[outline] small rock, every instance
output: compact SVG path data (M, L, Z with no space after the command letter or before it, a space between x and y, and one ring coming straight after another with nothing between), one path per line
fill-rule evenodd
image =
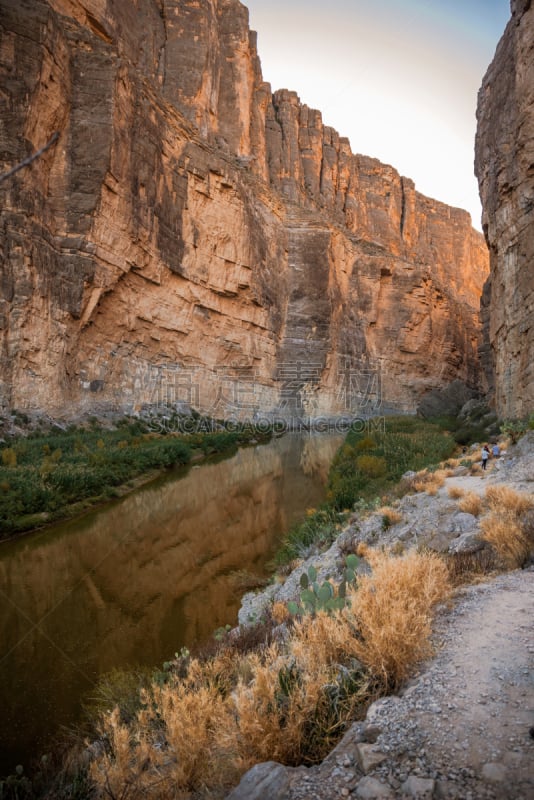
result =
M479 534L476 532L470 531L472 532L465 533L461 535L452 542L449 547L449 553L474 553L487 548L487 542L480 538Z
M444 532L450 532L465 533L471 531L477 527L477 518L473 515L465 512L457 511L449 517L446 524L443 528Z
M393 709L395 705L400 702L400 698L394 695L393 695L379 699L371 704L367 712L366 721L370 723L378 722L386 709Z
M371 777L364 777L358 783L355 794L358 798L362 798L362 800L389 800L393 798L393 795L390 789L379 781Z
M382 730L379 725L373 724L369 724L364 727L363 732L363 738L364 742L371 743L375 743L382 732Z
M482 777L485 781L493 783L502 783L506 781L507 777L507 772L506 768L503 764L495 762L490 762L483 765L482 772Z
M372 769L382 763L386 758L385 754L375 749L373 744L367 744L363 743L356 746L356 757L361 770L366 774Z
M238 786L228 795L227 800L263 800L267 797L271 800L286 800L289 787L289 772L286 767L276 762L263 762L252 767L242 778Z
M435 780L416 777L412 775L403 783L401 789L403 793L419 798L426 797L431 798L434 792L435 786Z

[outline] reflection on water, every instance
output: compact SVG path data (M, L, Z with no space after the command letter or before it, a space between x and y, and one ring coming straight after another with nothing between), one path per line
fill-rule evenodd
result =
M100 674L118 666L160 664L182 646L209 636L216 627L236 622L239 600L231 574L238 569L261 573L284 531L322 500L327 472L341 436L287 436L265 445L241 450L231 459L194 467L186 474L165 476L127 497L89 515L0 547L0 707L2 714L0 733L0 774L20 763L27 763L44 745L46 734L77 719L80 697L89 692Z

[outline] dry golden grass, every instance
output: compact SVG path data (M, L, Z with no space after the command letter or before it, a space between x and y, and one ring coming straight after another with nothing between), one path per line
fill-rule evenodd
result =
M429 655L431 651L429 640L432 607L447 596L450 590L447 568L444 562L436 554L411 552L400 558L393 558L387 554L366 550L364 555L371 563L373 570L372 575L361 578L352 603L353 612L345 610L343 614L354 614L360 637L354 640L353 652L388 689L395 688L406 678L415 663Z
M424 470L417 473L413 481L413 486L416 491L424 491L428 494L435 495L439 489L444 483L448 471L443 469L439 469L434 472L429 472Z
M481 464L477 462L473 462L470 468L470 472L472 475L475 474L481 474L483 471Z
M477 516L481 514L483 506L482 499L476 492L467 492L459 503L459 509L464 512Z
M486 491L486 497L491 513L481 520L481 527L483 531L483 536L494 548L505 567L511 569L522 567L529 558L532 544L527 528L523 524L523 520L528 512L534 508L534 497L530 494L518 492L505 485L490 486Z
M462 488L455 486L451 486L448 490L448 496L452 499L458 499L464 496L465 492Z
M500 486L492 486L487 488L486 493L486 498L491 511L498 512L503 510L512 512L518 516L534 507L534 498L530 494L518 492L505 485Z
M285 603L278 601L272 604L271 613L273 619L277 624L281 624L286 621L290 616L289 612Z
M432 496L436 495L439 489L443 484L443 480L442 480L436 478L432 480L418 481L414 481L414 488L418 491L423 491Z
M396 524L402 520L402 516L399 511L389 506L384 506L378 509L377 508L377 513L381 515L387 522L388 526Z
M143 694L143 709L129 726L121 723L118 708L103 717L102 732L109 746L92 762L91 773L100 797L183 799L200 790L221 791L233 784L245 770L258 761L274 760L293 765L317 760L325 756L355 712L369 700L378 683L384 688L394 688L404 679L416 662L430 653L429 638L432 606L448 594L447 567L436 555L411 553L401 558L367 549L364 554L373 567L373 575L361 579L351 598L351 606L330 615L323 612L295 620L283 640L240 654L229 645L204 662L192 658L185 676L171 675L165 686L155 684ZM286 619L280 604L275 604L272 615ZM354 659L358 659L368 670L354 672ZM349 676L346 684L339 678L343 673Z
M465 584L477 582L484 579L489 573L494 572L497 566L496 560L496 556L493 550L489 548L485 548L472 553L462 553L448 554L445 558L451 582L453 586L459 586Z
M511 509L499 512L492 512L481 520L482 537L492 545L506 568L513 569L523 566L530 554L530 543L518 520L518 514Z

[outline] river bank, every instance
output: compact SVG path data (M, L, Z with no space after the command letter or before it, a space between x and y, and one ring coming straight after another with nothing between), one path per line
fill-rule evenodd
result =
M534 632L530 623L534 606L534 524L534 433L529 433L484 472L475 467L456 466L423 491L407 495L395 505L396 520L384 531L384 512L356 516L328 552L311 556L282 585L245 598L239 616L243 620L262 613L271 604L299 597L299 575L313 564L318 572L318 580L338 569L347 545L386 546L399 553L415 548L437 551L452 564L455 588L450 601L439 606L433 629L434 658L425 661L395 693L372 704L362 721L353 724L329 756L320 765L292 770L279 764L260 764L243 777L240 786L229 795L228 800L307 800L312 796L332 800L342 797L369 798L447 798L458 800L526 800L534 794L533 740L534 710ZM519 515L529 549L521 555L513 543L513 528ZM493 543L484 535L499 518L505 519L505 529ZM512 557L514 552L525 568L518 570ZM360 574L368 570L362 563Z
M3 543L0 549L0 637L3 657L0 661L0 706L4 712L0 733L0 775L22 764L28 773L37 754L51 752L50 740L59 728L84 722L81 705L99 694L102 676L116 687L128 683L125 673L142 674L146 680L180 649L211 638L214 630L236 622L241 594L252 585L260 585L269 579L267 566L286 530L306 516L306 509L324 499L328 468L343 437L327 434L301 436L290 434L261 445L248 444L223 458L211 456L184 469L169 470L142 487L76 518Z
M94 417L91 422L81 425L59 426L55 424L47 430L41 430L39 425L5 437L0 448L0 541L40 528L51 523L73 518L114 498L123 497L169 469L192 464L211 456L229 454L246 444L269 441L272 432L234 423L230 426L201 418L185 418L165 420L121 418L103 427Z
M242 625L239 631L224 633L213 646L207 655L208 660L199 662L203 669L211 670L215 668L215 664L220 664L215 671L224 670L217 674L224 675L224 685L232 686L234 669L238 670L237 677L238 681L246 680L242 688L245 693L242 698L253 696L258 687L258 676L251 678L250 668L246 666L249 658L260 658L259 665L268 654L274 646L282 648L276 658L281 658L286 647L293 648L297 646L291 643L293 639L286 640L287 635L292 636L293 626L297 624L298 631L300 623L288 616L288 602L301 599L302 589L301 577L304 572L310 574L310 566L315 570L314 577L318 587L323 579L328 582L336 588L338 581L342 578L342 574L346 560L346 554L362 548L372 548L368 557L364 551L359 553L362 557L357 571L359 575L357 591L366 585L367 575L371 581L376 581L378 573L378 563L377 558L381 560L380 549L382 544L389 547L390 553L385 562L386 570L381 570L381 574L386 577L386 585L389 580L387 572L390 568L403 570L405 566L408 570L408 591L404 598L400 596L401 609L406 607L402 603L412 603L411 593L419 591L419 587L423 585L430 579L429 587L435 583L435 577L440 577L437 586L444 576L443 569L450 574L448 579L454 586L466 581L484 579L489 575L494 574L497 569L506 566L506 558L500 556L493 545L488 544L486 527L487 520L495 520L495 504L510 502L510 498L515 502L514 498L516 494L530 492L532 486L531 482L534 469L532 453L532 434L524 440L515 451L512 447L503 459L491 463L491 470L481 475L477 462L478 450L474 451L472 455L458 459L449 459L443 464L441 469L435 468L418 473L412 473L404 476L402 490L396 498L394 494L390 497L390 505L382 508L373 510L368 507L353 513L348 525L340 532L335 541L325 552L321 552L320 546L308 545L309 553L303 553L300 559L292 565L293 569L289 573L285 570L286 577L282 576L262 593L247 596L240 613ZM352 660L341 652L335 656L332 664L327 667L327 671L316 686L324 685L329 687L329 696L336 686L335 695L338 699L337 703L342 699L342 707L349 711L353 702L360 703L360 710L364 711L376 692L378 687L373 688L372 683L378 676L372 679L372 675L365 666L366 652L360 653L359 647L360 635L354 641L351 634L352 647L356 647L355 652L359 653L356 661ZM297 668L298 672L292 678L294 666L286 676L284 661L277 661L278 665L274 671L272 665L266 666L268 675L275 678L275 683L273 687L276 707L285 696L287 700L282 703L280 710L282 715L269 735L263 735L256 745L262 744L259 753L263 752L272 759L274 751L269 749L270 736L274 735L274 741L283 744L286 738L288 721L286 716L287 712L285 703L290 701L294 703L293 696L298 685L303 681L303 687L309 679L306 672L311 663L317 665L318 655L313 648L309 652L314 662L306 661L307 667L303 664ZM108 719L106 725L112 725L107 731L105 739L109 744L110 749L106 751L105 760L101 761L104 754L97 743L97 750L93 751L90 759L98 763L98 767L94 763L91 769L91 774L95 780L99 774L106 776L106 780L112 780L113 790L119 790L124 777L123 771L125 763L118 759L118 753L116 747L115 737L125 735L130 725L136 726L135 720L130 717L128 721L122 718L121 704L119 702L119 717L114 717L115 721ZM274 759L289 766L282 767L280 764L274 768L272 764L257 769L251 776L243 778L243 791L252 792L250 780L254 780L254 775L261 776L262 785L262 792L265 787L264 781L274 779L275 774L286 776L280 784L284 786L286 794L276 795L274 786L271 786L267 794L246 794L241 796L249 798L269 796L275 798L289 798L294 796L287 793L294 790L288 788L290 783L292 788L295 779L294 789L296 793L294 797L309 797L301 792L305 791L304 785L298 789L296 781L299 774L306 776L316 776L316 770L321 769L321 763L315 767L307 767L304 772L292 771L289 767L294 757L282 756L282 750L279 757ZM182 702L187 702L188 694L181 696L179 687L186 685L187 681L183 685L181 676L186 676L192 667L190 661L190 653L184 654L180 652L176 654L176 658L168 665L164 671L159 673L158 683L149 691L155 693L150 703L156 703L155 709L159 707L159 696L161 701L165 695L179 708ZM211 740L211 744L204 743L198 756L200 760L191 762L197 764L201 768L208 768L210 775L217 774L219 779L222 779L222 784L228 786L228 775L217 771L211 761L212 756L216 758L220 747L219 737L222 737L222 741L229 741L230 729L223 724L221 729L218 723L213 730L216 731L215 739ZM364 776L357 771L361 768L356 766L357 751L352 752L350 766L354 766L351 786L345 783L341 784L335 780L341 774L334 771L339 767L339 763L328 772L324 773L325 786L323 787L325 792L330 791L326 785L329 781L332 787L337 786L338 790L346 789L355 796L381 796L375 795L356 794L358 787L362 792L367 791L365 781L360 787L359 782L362 777L374 777L369 775ZM125 753L127 759L134 759L127 761L130 765L129 769L135 770L127 780L140 781L139 790L150 796L151 788L151 770L144 767L137 778L136 757L133 752L129 755ZM411 627L416 628L406 616L405 612L401 610L394 632L402 648L405 648L405 639ZM508 533L515 527L517 529L518 510L509 509L504 511L511 517L507 521L504 540L506 544ZM425 636L423 636L424 628L431 616L429 607L428 611L421 611L414 621L418 625L422 620L423 628L416 638L424 645ZM273 724L267 705L258 718L254 715L254 725L264 726ZM301 630L308 631L305 636L317 638L314 632L313 615L303 618L304 629ZM306 743L306 748L309 749L310 739L310 732L305 719L303 717L304 730L308 730L304 740L299 739L300 735L296 730L294 735L290 737L289 742L301 741ZM324 721L330 729L334 718L337 719L333 729L339 731L339 727L350 721L350 717L333 718L329 721L330 710ZM521 520L521 525L526 525L529 519L523 515L529 510L532 499L527 497L527 501L521 501L524 505L519 505ZM172 787L173 796L181 791L179 783L171 770L167 777L170 782L169 791ZM187 792L187 796L203 797L202 791L193 788L199 776L192 775L192 781ZM140 736L143 742L148 735L147 746L151 736L150 728L142 729L134 734L132 727L132 734L137 742ZM495 490L499 488L500 483L508 487L513 494L506 500L506 495L495 495ZM400 782L396 772L384 790L396 792L399 787L395 788L395 781ZM401 659L399 665L401 675L410 662L405 653L401 653ZM391 677L385 681L398 689L396 691L402 691L403 682L397 678L391 679ZM445 585L438 590L432 589L429 594L432 604L436 604L436 597L440 597ZM188 753L192 743L197 740L186 736L184 744L186 748L178 762ZM433 551L434 555L428 562L427 568L425 557L419 559L418 552L423 554L429 551ZM210 796L224 797L224 789L221 794L221 788L212 787ZM234 703L234 695L230 694L226 700L226 689L218 700ZM154 742L157 748L154 752L154 757L159 760L158 751L163 744L159 743L158 734ZM209 704L216 716L211 719L215 721L219 712L217 705L210 700ZM199 698L197 694L198 686L191 694L191 700L193 704L198 703ZM354 741L352 745L359 744L365 745L361 752L366 752L367 745L374 742L359 740L358 742ZM168 796L163 790L161 784L158 784L159 788L155 796L162 798ZM414 579L410 572L413 568L412 564L417 565L419 578ZM344 683L345 679L339 684L340 678L344 675L350 679L350 693L346 693L349 685ZM297 664L299 664L302 653L302 645L298 645L301 649L298 651L301 655L297 656L297 650L293 650L294 655L289 659L297 657ZM188 722L184 722L183 710L177 712L185 727L183 731L187 731ZM325 646L324 642L329 639L322 634L318 638L323 642L320 652L324 653ZM321 762L327 771L333 762L327 758L326 761ZM204 724L201 719L197 719L195 730ZM249 648L260 647L257 656ZM178 742L166 745L163 752L165 753L167 746L178 747ZM359 606L362 598L356 600L356 608L360 614ZM206 759L206 753L211 752L210 747L213 747L213 755ZM418 764L414 768L414 777L419 776L415 769L421 769ZM312 716L316 714L312 704L309 710ZM379 548L377 556L372 556L372 550ZM482 490L479 496L474 489L478 486ZM381 774L376 779L379 783L385 777ZM461 794L453 795L464 800L465 794ZM306 690L304 697L309 698L311 693ZM435 561L437 557L442 562L442 567ZM376 593L371 584L371 597ZM323 747L328 742L328 737L322 743ZM403 771L398 769L398 775L404 775ZM232 758L229 752L224 759ZM385 593L389 598L391 588ZM200 673L195 673L198 677L193 679L198 681ZM416 648L415 657L420 659ZM164 712L160 710L156 713L160 715ZM263 761L256 756L255 761ZM433 784L433 792L438 784ZM249 746L253 739L248 738ZM443 607L438 605L438 612ZM234 712L232 712L232 719L235 719ZM491 491L485 492L487 486ZM427 780L438 780L431 777ZM524 558L524 552L519 555ZM350 639L345 639L346 645ZM350 614L346 619L350 621ZM328 793L324 797L331 797ZM339 796L332 793L332 797ZM349 796L342 793L340 796ZM305 651L310 647L311 641ZM318 758L316 752L314 759ZM371 788L375 785L376 784L370 784ZM267 647L267 651L261 649ZM293 682L297 679L297 685ZM319 698L323 695L319 692ZM486 797L482 793L480 797ZM444 596L448 595L446 590ZM356 598L360 597L356 593ZM160 691L165 694L160 695ZM269 705L273 701L269 700ZM212 763L212 768L208 767ZM439 769L434 771L439 773Z
M118 793L127 775L145 796L206 796L199 784L210 779L210 796L223 797L243 759L258 762L229 796L232 800L302 800L313 797L442 797L505 798L507 788L493 786L493 776L504 773L490 761L459 768L451 762L447 786L441 766L410 749L405 763L383 774L379 769L392 751L384 735L384 752L380 751L382 728L372 726L374 699L382 694L400 696L415 666L430 654L430 619L445 612L459 585L490 579L501 571L528 563L532 546L530 523L534 452L532 434L482 475L478 462L478 448L462 459L448 459L440 468L404 475L403 496L376 511L357 512L326 552L315 549L287 575L258 594L246 596L240 614L241 628L229 634L208 661L179 654L161 688L146 694L147 713L125 724L119 709L103 718L103 730L110 749L94 751L91 777ZM310 613L311 607L327 602L327 593L342 585L347 553L359 552L356 586L346 590L352 602L335 614ZM140 765L136 750L117 748L130 737L141 744L147 759ZM453 726L445 732L456 748L461 733ZM349 721L364 716L371 702L365 727L356 729ZM215 698L209 676L225 677ZM345 726L346 730L332 757L325 756ZM291 604L300 602L303 610L292 617ZM197 732L194 742L186 733L191 723ZM179 721L183 737L169 733ZM464 693L468 713L471 695ZM521 647L526 632L518 631ZM459 673L458 696L464 679ZM498 522L505 515L504 529Z

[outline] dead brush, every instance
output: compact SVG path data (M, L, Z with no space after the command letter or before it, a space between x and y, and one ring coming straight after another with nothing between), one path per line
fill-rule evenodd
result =
M534 500L533 495L516 491L507 486L490 486L486 491L486 498L491 512L480 522L484 537L494 548L506 568L512 569L524 566L530 557L533 541L529 527L528 520L534 508Z
M463 497L459 504L459 508L462 512L477 516L481 514L483 506L482 498L475 492L467 492Z
M452 499L458 499L464 496L465 492L463 489L457 486L452 486L448 488L448 496Z
M237 639L229 634L205 660L188 659L186 673L170 674L163 687L157 683L142 692L142 708L128 724L122 724L118 709L104 716L101 728L107 748L94 758L90 771L98 796L137 799L184 800L197 792L221 793L238 780L239 776L256 762L273 760L290 765L316 762L327 754L347 724L380 690L397 688L416 662L430 653L429 636L433 605L447 596L449 588L446 565L437 555L414 553L399 558L367 548L364 554L374 570L351 592L351 605L330 615L322 612L286 622L284 638L274 635L273 613L259 635L242 633Z
M271 614L273 619L277 624L281 624L287 621L291 616L288 610L286 603L278 601L273 603L271 610Z
M480 520L480 525L482 532L482 538L489 542L493 547L504 567L508 569L514 569L522 567L529 559L531 546L527 535L522 528L516 511L506 510L499 512L492 512Z
M517 516L521 515L534 507L534 500L533 496L526 493L518 492L505 485L496 485L488 487L485 494L490 510L494 512L498 512L504 510L511 512Z
M386 529L402 521L402 515L399 511L395 509L390 506L384 506L377 509L377 514L382 515L382 527Z
M293 648L293 640L288 653L274 652L267 661L255 665L253 681L249 683L241 682L234 691L232 697L239 728L239 760L246 769L259 761L273 760L292 765L320 760L332 747L333 739L350 718L356 698L344 705L331 703L328 688L339 692L339 683L336 678L338 665L329 664L324 658L309 657L306 649Z
M352 606L342 611L344 615L353 615L359 632L353 643L353 653L382 683L387 689L394 690L407 676L416 663L431 653L429 638L433 606L449 595L450 585L446 564L436 554L411 552L399 558L367 548L364 555L373 568L372 575L359 578L358 587L352 597Z
M423 491L430 495L436 495L438 491L444 483L445 477L447 477L445 470L438 470L435 472L426 472L418 473L414 480L413 486L416 491Z
M135 725L126 726L120 723L117 709L105 716L101 732L109 744L108 750L91 764L90 774L102 797L152 798L177 798L185 800L191 793L208 785L214 788L222 788L236 781L240 773L240 766L236 758L238 733L235 716L227 695L219 683L204 672L204 666L193 660L186 680L174 679L164 686L152 685L151 690L142 692L144 708L138 715Z
M448 570L451 583L454 587L474 582L478 579L495 571L497 567L497 561L495 553L491 548L484 548L472 553L454 553L445 555L445 561Z

